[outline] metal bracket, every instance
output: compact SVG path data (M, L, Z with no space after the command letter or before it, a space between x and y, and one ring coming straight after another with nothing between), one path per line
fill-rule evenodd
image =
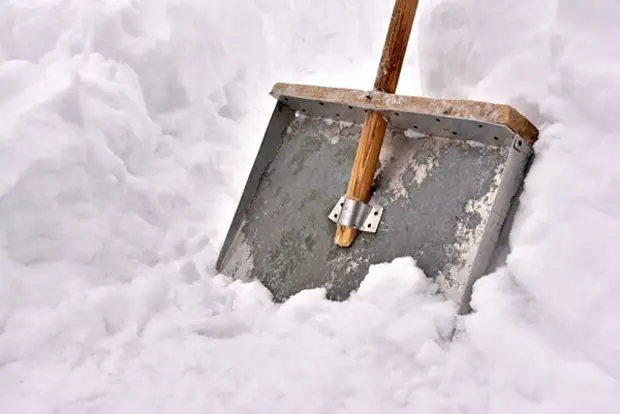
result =
M349 199L343 196L339 200L328 216L330 220L340 225L355 228L360 231L372 233L376 232L383 213L383 208L379 206L373 206L357 200Z

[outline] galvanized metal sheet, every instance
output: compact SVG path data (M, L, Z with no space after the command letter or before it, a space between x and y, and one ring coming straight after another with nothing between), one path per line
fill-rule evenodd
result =
M389 261L400 256L413 256L426 274L437 279L446 294L461 305L465 312L472 281L485 271L512 198L518 189L531 147L520 139L519 147L506 140L504 127L496 125L497 131L488 131L481 139L484 143L466 140L458 136L443 138L418 135L403 114L387 116L405 119L405 124L391 123L386 133L372 203L384 207L384 212L376 233L360 233L352 247L343 249L333 243L336 224L327 217L346 188L361 130L362 109L346 108L350 114L346 122L338 121L346 110L335 105L321 117L306 116L314 106L326 111L323 104L299 101L278 103L217 264L218 270L227 275L245 280L258 279L272 291L276 300L283 300L303 289L325 286L331 299L344 299L358 286L371 264ZM494 136L501 136L502 145L487 145ZM471 126L453 124L451 130L468 130Z

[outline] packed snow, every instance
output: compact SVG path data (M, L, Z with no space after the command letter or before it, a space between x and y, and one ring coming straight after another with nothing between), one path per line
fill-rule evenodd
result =
M3 413L407 413L619 413L620 405L620 274L617 266L620 228L620 140L618 134L620 83L620 3L613 1L421 0L398 92L506 102L530 117L542 129L536 159L526 181L504 265L475 284L474 313L460 317L409 257L374 266L356 293L347 302L328 302L320 289L304 291L278 306L260 284L236 282L214 272L214 263L274 103L267 93L276 80L366 89L371 88L393 2L374 0L221 0L0 0L0 405Z

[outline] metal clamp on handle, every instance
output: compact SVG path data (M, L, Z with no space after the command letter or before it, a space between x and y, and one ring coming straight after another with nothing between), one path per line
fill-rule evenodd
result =
M339 200L328 216L330 220L340 225L355 228L360 231L372 233L376 233L383 212L383 208L379 206L372 206L358 200L349 199L343 196Z

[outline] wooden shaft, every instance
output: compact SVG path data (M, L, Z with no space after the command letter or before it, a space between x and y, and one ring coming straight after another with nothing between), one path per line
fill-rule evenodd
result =
M346 194L347 197L365 202L370 198L370 193L386 127L386 121L379 113L369 111L366 115L359 144ZM349 247L354 241L358 231L354 228L338 225L334 241L339 247Z
M414 19L418 4L418 0L396 0L386 38L378 70L376 76L374 90L389 93L395 93L403 64Z
M358 148L351 175L354 179L350 179L347 190L347 196L364 202L368 201L370 197L370 193L378 161L387 124L385 119L378 113L370 111L366 115Z
M419 0L396 0L391 19L374 85L374 90L389 93L394 93L398 83L417 6ZM378 113L369 111L366 115L346 194L348 198L365 202L369 200L372 185L386 128L386 120ZM357 235L356 229L339 225L334 240L339 247L349 247Z

